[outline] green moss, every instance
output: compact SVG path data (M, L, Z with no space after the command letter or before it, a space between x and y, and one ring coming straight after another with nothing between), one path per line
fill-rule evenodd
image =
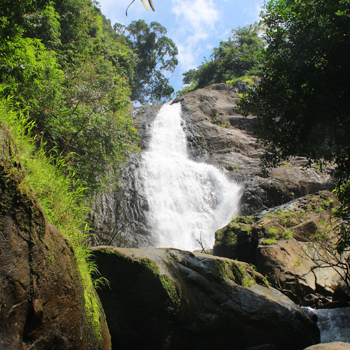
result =
M86 321L90 326L97 337L97 339L101 342L102 338L102 334L100 320L100 316L103 312L102 307L98 299L94 287L89 287L91 288L85 288L84 291L84 297L86 313Z
M163 287L167 293L170 300L170 304L168 307L168 312L173 313L177 313L180 311L181 305L181 294L177 289L174 282L166 276L165 275L161 275L159 276L160 282L161 282Z
M237 216L230 222L241 224L247 224L251 225L255 223L256 219L252 216Z
M252 226L247 226L249 225L242 227L242 231L249 233L253 232L252 231Z
M233 247L237 245L238 240L237 235L235 232L230 232L226 237L225 242L229 247Z
M227 268L229 264L229 262L225 260L220 260L216 262L216 266L215 264L218 274L223 278L227 278L232 279L234 280L233 276L230 270Z
M255 283L257 283L255 276L257 274L251 266L237 261L222 260L216 262L216 267L219 274L223 279L228 279L246 288L251 286ZM265 285L265 281L261 284Z
M159 275L159 269L155 262L147 258L142 258L139 262L154 274L157 275Z
M240 264L242 265L238 265L238 267L240 271L240 281L242 286L248 288L246 287L250 287L255 283L255 279L248 273L247 272L248 265L246 265Z
M106 247L108 248L102 248L100 251L107 254L113 254L121 256L123 256L123 255L116 251L112 248Z

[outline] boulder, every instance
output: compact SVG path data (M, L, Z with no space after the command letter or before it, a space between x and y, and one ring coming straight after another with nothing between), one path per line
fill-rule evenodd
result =
M342 342L333 342L329 343L326 343L314 345L306 348L305 350L350 350L350 344Z
M113 348L123 350L129 349L210 350L224 350L232 348L239 350L269 344L277 349L290 350L302 349L309 345L319 342L319 332L314 322L289 299L275 289L267 287L263 276L254 271L248 264L200 253L194 253L172 249L157 249L153 248L133 249L101 246L92 249L99 267L99 272L109 280L109 286L98 290L105 311L111 334Z
M97 327L86 312L84 293L73 248L57 229L46 221L42 210L27 181L24 169L18 159L13 141L6 127L1 124L0 133L0 230L0 349L13 350L75 349L80 350L111 349L110 336L101 305L96 306L100 309L100 319Z
M331 228L331 210L339 203L332 192L323 191L319 193L306 196L280 207L263 212L258 216L238 217L225 227L216 232L216 242L213 250L213 254L254 264L259 272L267 276L270 283L281 290L296 302L306 305L319 307L330 301L331 297L344 276L344 272L324 248L323 244L327 242L334 243L332 239L333 235ZM328 298L317 297L318 293Z

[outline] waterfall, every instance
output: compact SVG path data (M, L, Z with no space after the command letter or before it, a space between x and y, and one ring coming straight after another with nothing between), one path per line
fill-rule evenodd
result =
M169 247L188 250L201 249L199 240L205 248L212 248L215 240L214 234L216 230L226 225L237 212L240 190L238 185L228 181L223 173L218 169L211 165L196 162L188 158L185 132L182 127L181 108L180 102L172 105L164 105L153 122L149 149L143 152L141 166L144 190L149 206L147 217L148 225L151 229L154 243L156 247Z

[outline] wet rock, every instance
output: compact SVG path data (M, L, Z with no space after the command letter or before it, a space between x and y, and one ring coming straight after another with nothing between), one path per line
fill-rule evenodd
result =
M258 211L285 203L296 198L325 189L332 189L334 185L328 175L306 167L307 163L306 158L296 157L289 162L267 173L263 173L260 167L260 158L264 151L263 147L258 143L254 135L254 129L257 122L257 117L243 117L237 106L239 99L231 86L224 84L214 84L204 88L191 92L182 97L183 118L186 122L186 130L189 143L189 151L193 158L213 164L227 171L227 176L240 183L244 188L241 200L241 215L249 215Z
M323 309L317 309L312 311L317 315L318 320L317 324L321 332L321 343L340 342L350 342L350 330L349 326L350 322L350 307L345 308Z
M42 210L27 181L24 169L18 159L15 146L5 126L1 124L0 133L0 294L0 349L12 350L75 349L80 350L111 349L108 328L100 304L100 325L94 326L86 312L84 293L73 248L57 229L46 221Z
M141 247L153 245L151 234L146 222L146 216L148 209L148 203L143 188L143 175L139 170L141 158L141 152L147 150L150 139L150 134L151 124L155 118L161 106L145 106L138 108L132 108L131 115L138 130L140 135L139 142L140 148L140 152L135 154L131 154L127 162L121 171L117 186L114 186L105 193L99 193L94 200L91 213L90 222L96 236L91 242L91 245L114 245L124 247Z
M342 342L331 342L329 343L319 344L311 346L305 349L306 350L350 350L350 344Z
M341 280L345 275L345 271L338 266L336 259L332 260L329 254L322 246L321 242L333 242L334 233L331 229L330 220L331 210L339 203L332 192L324 191L298 199L279 207L265 211L257 216L238 217L225 227L216 232L216 242L212 254L241 260L255 265L260 273L267 276L271 284L282 291L295 302L305 305L320 307L330 302L333 294ZM317 292L322 298L316 296Z
M247 264L206 254L194 253L172 249L132 249L109 247L95 247L93 251L101 273L109 280L110 287L103 288L98 291L105 309L114 348L122 350L127 349L146 349L223 350L232 348L240 350L269 343L279 350L297 350L320 341L317 326L294 303L273 288L267 288L263 277L257 273Z

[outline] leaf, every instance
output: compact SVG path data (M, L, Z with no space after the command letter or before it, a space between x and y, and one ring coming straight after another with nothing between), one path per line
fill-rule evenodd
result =
M148 5L146 1L147 0L141 0L141 1L143 5L148 12L149 9Z
M148 0L151 7L153 11L155 11L154 4L153 6L153 1L152 0Z

